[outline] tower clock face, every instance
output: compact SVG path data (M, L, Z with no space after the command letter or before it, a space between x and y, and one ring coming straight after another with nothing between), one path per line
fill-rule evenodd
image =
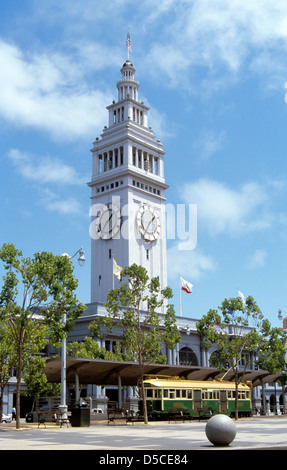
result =
M118 232L120 228L120 223L121 219L120 214L120 209L114 206L112 208L108 208L102 212L99 218L98 227L98 231L102 239L110 239L114 237Z
M136 215L136 222L138 230L141 236L145 241L149 242L153 241L157 239L160 233L160 224L159 215L157 211L151 206L144 204L138 211Z

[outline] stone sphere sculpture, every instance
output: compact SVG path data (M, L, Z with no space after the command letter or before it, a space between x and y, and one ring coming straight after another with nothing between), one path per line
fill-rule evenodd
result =
M236 428L235 424L232 419L227 416L222 414L218 414L210 418L206 425L205 430L206 435L209 441L216 446L228 446L234 439L236 435Z

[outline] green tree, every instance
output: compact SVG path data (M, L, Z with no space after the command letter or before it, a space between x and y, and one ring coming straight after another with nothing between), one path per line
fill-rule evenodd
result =
M85 306L77 300L75 292L78 283L73 274L73 266L71 260L65 256L56 256L48 252L35 253L33 257L24 258L21 251L15 248L14 244L6 243L0 250L0 256L5 274L0 294L0 325L6 325L6 330L15 346L17 361L16 412L16 428L20 429L20 396L21 380L26 357L31 356L44 347L43 336L43 330L45 330L46 343L49 342L55 344L65 337L72 327L76 318L83 314ZM67 322L63 325L62 318L64 312L67 316Z
M249 358L251 352L256 350L264 333L265 325L264 319L261 311L253 298L250 295L245 302L239 297L235 298L225 299L219 309L221 314L216 310L210 310L196 325L204 347L209 348L213 345L217 345L217 354L212 355L210 362L214 367L224 370L223 364L229 363L234 373L235 381L235 419L238 419L238 385L243 379L243 375L239 373L239 365L242 358L242 354L246 353L245 358ZM245 361L245 370L249 362Z
M12 375L12 371L16 364L15 349L10 337L6 332L0 325L0 416L2 416L3 410L3 406L4 390L8 382Z
M283 407L285 411L285 385L287 381L287 377L285 372L286 368L286 353L287 331L281 328L272 328L270 321L265 319L264 323L264 327L261 340L258 346L258 360L257 365L264 370L266 370L273 374L280 373L281 375L280 380L282 385Z
M165 344L170 347L174 347L176 343L180 341L180 335L175 325L175 315L173 305L168 306L165 315L158 314L159 308L172 298L172 292L170 288L160 289L160 284L158 278L149 279L146 269L133 263L133 265L122 270L122 278L128 278L127 282L121 284L118 289L111 289L108 293L106 306L110 317L116 323L121 326L122 332L122 344L124 351L126 360L132 360L138 363L142 397L143 397L143 411L145 424L149 423L148 422L145 391L143 382L144 378L144 365L148 363L165 363L166 359L161 350L161 345Z
M26 389L22 394L26 396L31 396L34 398L32 404L31 411L33 411L35 407L36 400L41 396L56 396L60 394L60 384L49 383L47 378L45 374L43 374L43 369L45 366L47 358L39 355L34 355L29 358L26 362L23 373L23 376L26 387Z
M77 358L97 359L112 360L123 360L123 356L119 352L118 354L110 351L108 351L104 348L99 346L96 340L88 336L81 342L76 341L72 342L69 342L67 346L67 353L70 357Z

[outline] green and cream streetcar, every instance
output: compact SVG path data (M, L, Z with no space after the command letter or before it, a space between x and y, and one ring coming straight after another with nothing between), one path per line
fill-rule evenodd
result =
M221 380L204 381L188 380L184 380L177 377L149 376L144 379L144 385L146 396L148 414L150 417L167 418L171 411L184 410L185 413L189 413L191 417L199 417L202 410L209 410L211 414L223 413L232 417L235 415L235 383ZM250 386L241 382L238 386L238 417L251 416L251 391Z

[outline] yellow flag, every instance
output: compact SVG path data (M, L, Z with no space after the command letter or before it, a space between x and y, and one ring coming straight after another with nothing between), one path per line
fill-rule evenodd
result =
M115 260L114 258L113 260L113 273L120 281L121 279L121 272L123 268L117 265L116 261Z

